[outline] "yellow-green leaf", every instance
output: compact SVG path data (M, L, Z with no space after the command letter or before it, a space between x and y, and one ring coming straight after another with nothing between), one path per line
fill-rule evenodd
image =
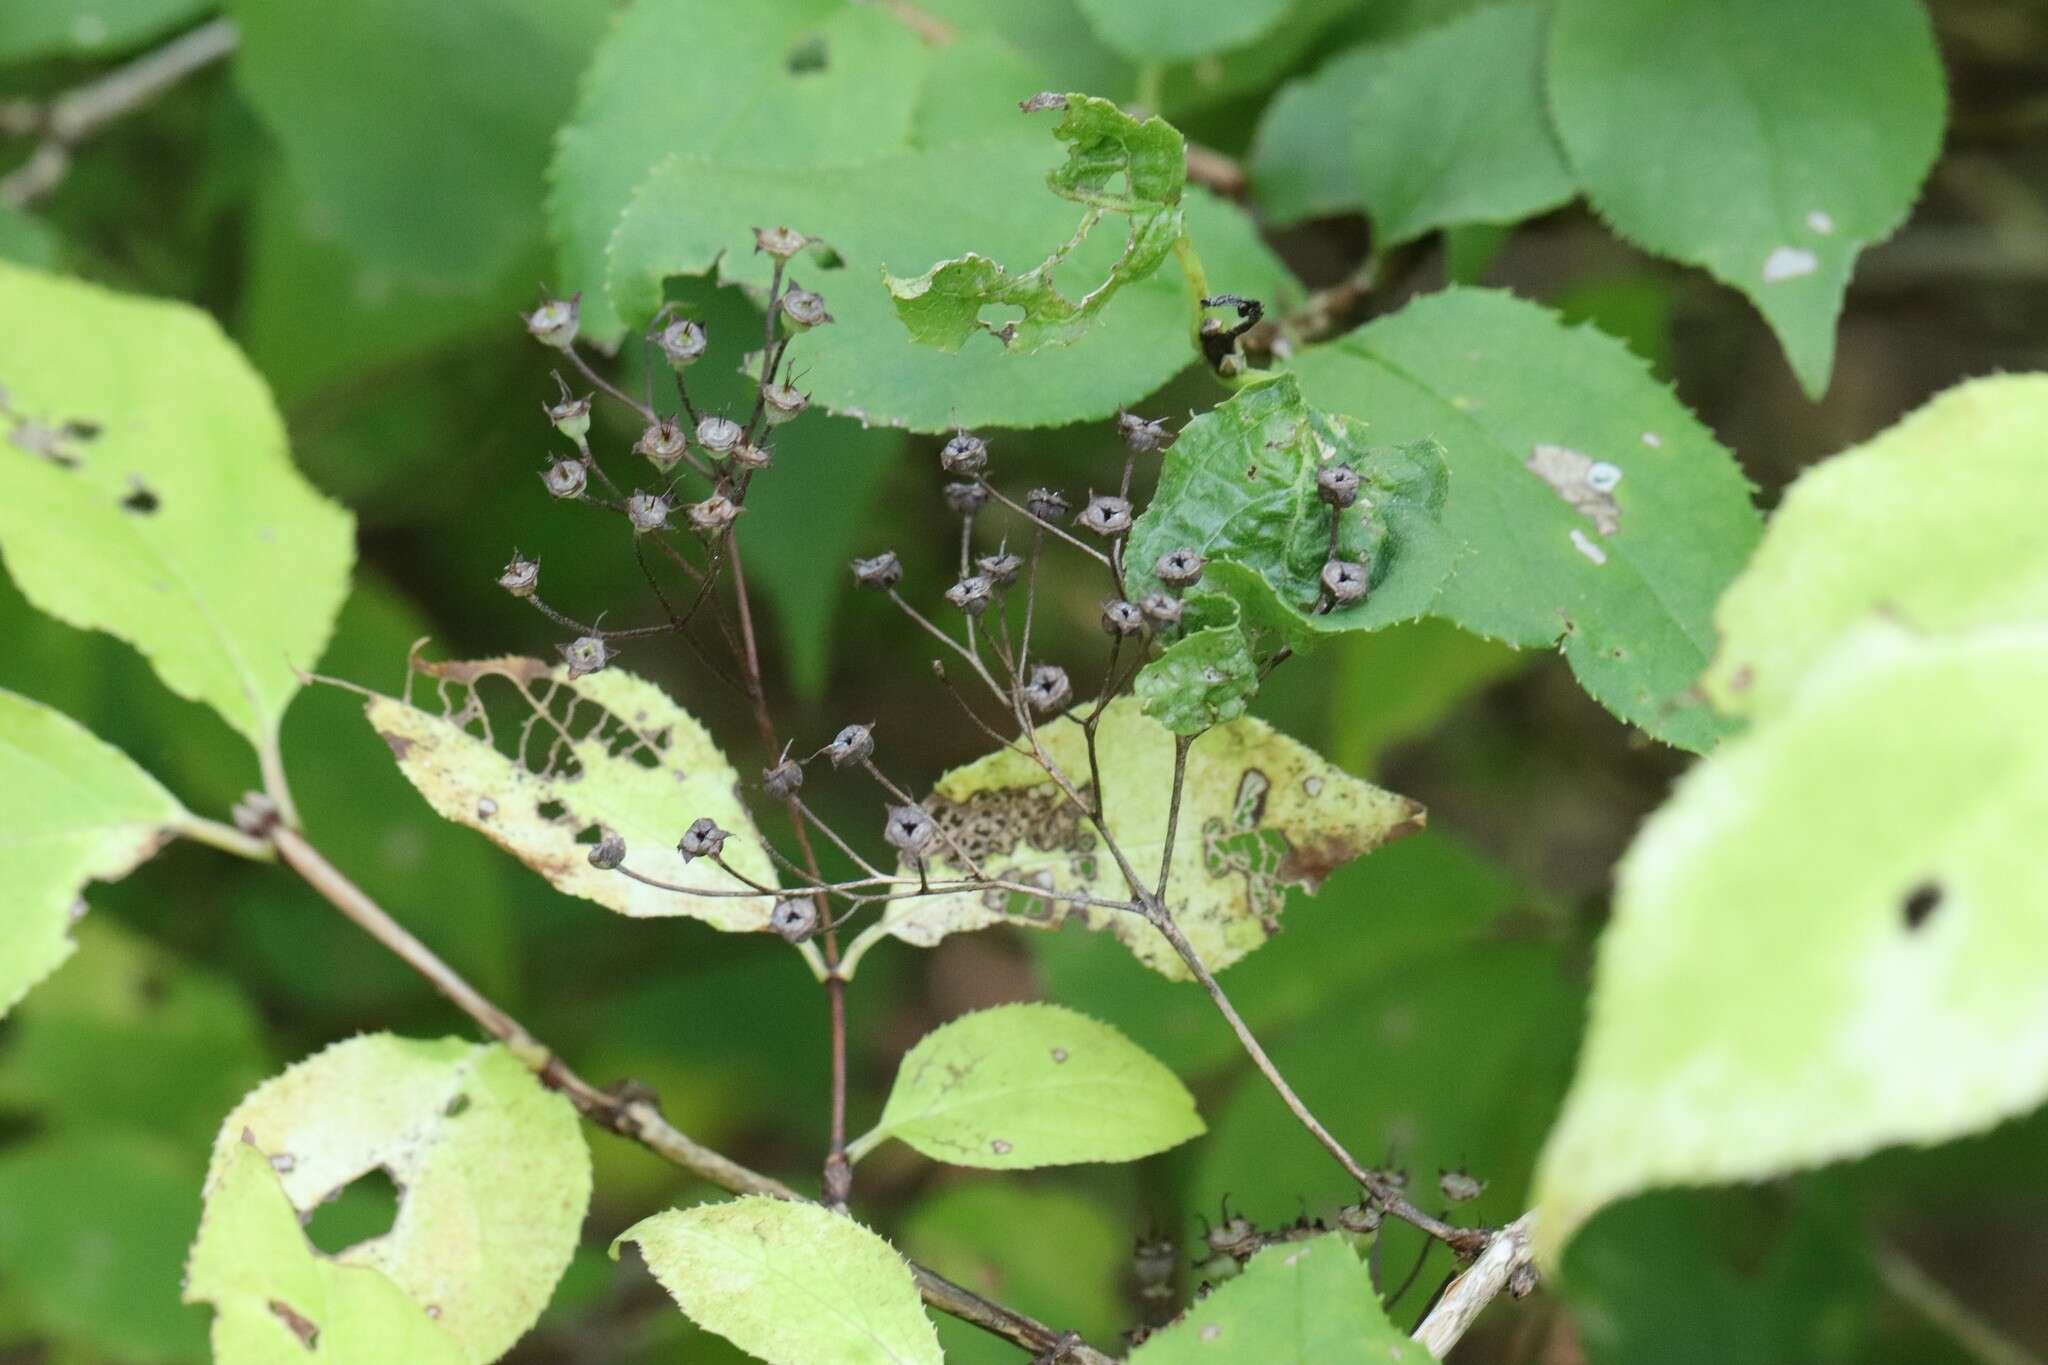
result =
M745 885L705 858L686 863L674 845L694 819L706 816L733 834L721 856L735 871L759 885L774 886L777 878L764 841L736 794L738 776L704 727L656 686L615 668L572 679L565 668L522 657L420 665L421 674L461 699L444 714L379 694L366 701L366 717L390 747L402 771L441 816L484 833L562 890L632 917L692 916L728 932L766 928L773 899L745 894ZM626 868L656 880L705 892L699 896L650 886L587 861L593 830L612 829L626 841ZM492 725L488 708L509 701L513 708Z

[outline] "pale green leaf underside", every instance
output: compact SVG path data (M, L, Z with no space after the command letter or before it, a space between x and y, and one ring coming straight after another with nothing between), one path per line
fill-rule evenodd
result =
M905 1055L877 1128L855 1145L858 1154L893 1136L931 1158L957 1165L997 1169L1136 1160L1180 1144L1204 1132L1193 1098L1173 1073L1111 1026L1051 1004L1015 1004L971 1013L928 1033Z
M1595 209L1623 235L1650 250L1700 267L1747 295L1775 330L1808 394L1825 392L1832 367L1836 322L1857 253L1888 236L1902 222L1941 146L1944 102L1943 79L1929 19L1917 0L1659 0L1558 0L1551 23L1548 74L1549 104L1569 161Z
M1107 45L1138 64L1192 59L1249 44L1284 21L1296 0L1077 0L1077 6L1088 25Z
M88 880L117 880L166 844L186 814L173 796L123 754L58 712L10 692L0 691L0 1016L5 1013L74 951L70 930L81 889Z
M626 842L627 868L670 885L716 892L745 892L746 885L704 858L685 864L675 843L696 817L708 817L735 836L723 849L724 861L757 885L775 886L778 877L762 837L737 797L738 775L703 726L654 685L614 667L572 680L564 667L521 657L423 665L417 691L441 681L466 697L450 715L377 694L366 701L365 716L391 749L401 770L440 816L483 833L562 890L634 918L690 916L727 932L765 929L773 902L763 895L693 895L652 886L588 863L591 828L615 830ZM487 736L475 719L479 709L508 703L513 707Z
M1195 1303L1172 1325L1151 1335L1130 1357L1131 1365L1221 1365L1225 1362L1257 1362L1261 1365L1423 1365L1435 1358L1391 1323L1380 1308L1371 1276L1341 1234L1331 1233L1307 1241L1272 1246L1256 1254L1241 1273Z
M0 264L0 316L35 322L0 329L0 386L17 415L46 430L77 421L96 425L99 434L40 439L0 415L0 550L15 581L33 605L75 626L108 631L140 649L173 692L209 704L262 751L271 747L285 706L325 646L347 587L353 555L352 519L316 493L289 464L282 422L262 381L206 313L182 304L137 298Z
M220 1196L233 1165L253 1146L277 1173L292 1208L305 1215L358 1177L382 1167L403 1193L391 1233L340 1252L341 1263L375 1267L460 1343L468 1360L485 1363L503 1354L538 1319L577 1243L592 1184L589 1157L574 1109L565 1098L548 1090L505 1047L457 1040L417 1041L376 1033L337 1043L259 1086L222 1124L207 1183L209 1205Z
M1352 87L1351 153L1362 197L1381 240L1392 246L1441 227L1486 223L1512 223L1566 203L1576 191L1544 106L1542 76L1544 37L1549 15L1547 5L1521 2L1484 7L1398 44L1377 48Z
M1616 715L1671 743L1698 750L1710 746L1728 725L1687 695L1712 652L1712 606L1746 559L1760 532L1747 482L1726 449L1619 341L1504 293L1458 288L1424 298L1293 361L1310 404L1362 418L1360 435L1375 444L1432 438L1444 447L1452 481L1445 526L1471 553L1455 569L1431 611L1473 632L1525 648L1559 640L1583 687Z
M1722 643L1702 687L1723 710L1761 714L1781 707L1810 668L1846 634L1875 615L1927 631L1947 631L1999 623L2048 623L2048 535L2042 520L2048 505L2048 374L1987 377L1953 387L1875 438L1803 472L1774 512L1759 549L1715 610Z
M254 1146L232 1139L221 1154L187 1272L184 1300L215 1306L212 1341L215 1365L394 1365L473 1365L461 1342L378 1268L317 1254L300 1227L300 1211L287 1196L271 1161Z
M1210 970L1222 970L1277 933L1288 887L1316 888L1330 869L1422 825L1423 811L1417 803L1351 777L1261 721L1246 716L1202 735L1191 747L1167 901L1179 925ZM1095 831L1030 757L1005 749L942 776L926 805L987 876L1117 900L1129 899L1129 887ZM1175 749L1173 734L1125 696L1104 710L1096 748L1105 778L1106 824L1146 886L1156 885L1164 846ZM1109 928L1145 964L1173 979L1186 979L1186 968L1165 938L1136 914L999 893L961 893L898 901L856 943L852 959L884 934L927 947L949 935L1005 922L1053 928L1074 912L1094 928ZM1036 731L1046 754L1078 788L1087 781L1090 766L1080 725L1063 719ZM934 880L960 876L942 842L928 866Z
M942 1354L905 1261L888 1243L852 1219L809 1204L751 1196L726 1203L662 1212L633 1225L612 1244L636 1243L650 1269L688 1317L771 1365L939 1365Z
M1778 712L1692 770L1642 832L1620 867L1615 913L1600 946L1589 1030L1572 1090L1538 1167L1540 1249L1553 1259L1584 1220L1606 1203L1652 1187L1760 1179L1902 1143L1933 1143L1985 1128L2048 1098L2048 919L2048 864L2039 853L2048 820L2048 631L2038 625L1935 639L1877 626L1843 643Z

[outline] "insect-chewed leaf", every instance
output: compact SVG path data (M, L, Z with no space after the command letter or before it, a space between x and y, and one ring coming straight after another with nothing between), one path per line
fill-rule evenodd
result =
M1332 1233L1303 1242L1271 1246L1253 1257L1242 1273L1199 1301L1172 1325L1148 1338L1131 1356L1132 1365L1204 1365L1224 1361L1257 1361L1265 1365L1424 1365L1435 1357L1393 1325L1382 1311L1370 1275L1341 1235Z
M1715 705L1732 712L1767 713L1793 694L1805 672L1853 629L1880 614L1925 631L1948 631L2001 623L2048 622L2048 536L2041 525L2048 487L2048 373L1983 378L1953 387L1875 438L1803 472L1774 512L1758 551L1715 608L1722 644L1701 685Z
M221 1155L187 1271L185 1301L215 1306L212 1343L215 1365L292 1365L311 1360L343 1365L472 1365L463 1343L377 1267L318 1255L300 1226L300 1212L286 1195L272 1161L254 1146L234 1140Z
M1208 731L1190 749L1167 904L1207 967L1218 971L1256 948L1276 931L1288 886L1317 887L1328 870L1423 824L1418 803L1351 777L1261 721L1246 717ZM1064 892L1125 901L1130 889L1095 829L1032 758L1006 749L944 775L927 804L945 834L926 869L935 881L965 874L951 849L956 843L984 875ZM1119 697L1104 712L1097 737L1107 826L1137 875L1151 886L1159 873L1169 814L1175 743L1173 732L1143 714L1137 701ZM1145 963L1172 979L1186 979L1186 968L1165 938L1135 913L997 891L970 891L897 901L855 944L849 962L886 934L926 947L954 933L1006 922L1051 928L1077 912L1094 928L1109 927ZM1086 739L1078 722L1063 719L1036 731L1049 758L1078 785L1090 772Z
M906 1263L886 1241L851 1219L817 1205L757 1197L657 1214L627 1229L611 1246L614 1257L623 1242L637 1243L650 1270L690 1319L772 1365L939 1365L943 1355Z
M341 1264L374 1267L457 1342L469 1361L493 1361L536 1321L574 1251L592 1185L589 1158L573 1106L546 1088L506 1048L458 1040L419 1041L380 1034L355 1037L300 1062L256 1089L224 1120L206 1185L210 1219L222 1199L260 1201L241 1187L250 1151L260 1153L280 1179L287 1209L304 1215L362 1175L382 1168L403 1193L392 1231L339 1253ZM194 1263L207 1251L204 1228ZM195 1274L194 1296L214 1297L201 1289Z
M525 657L419 665L422 677L462 691L463 703L437 715L400 699L374 695L366 704L366 717L390 747L402 771L441 816L482 832L563 890L632 917L691 916L727 932L765 929L773 905L769 897L744 895L746 886L706 858L685 863L674 845L685 827L702 815L734 834L721 856L736 872L760 885L775 886L776 872L757 828L737 796L738 776L704 727L651 683L614 668L572 679L565 668ZM628 868L646 877L704 892L696 895L654 887L588 863L589 847L597 829L615 830L626 843ZM500 684L516 697L518 711L495 722L486 707L485 683Z
M899 1138L928 1157L958 1165L988 1168L1027 1168L1075 1163L1131 1161L1163 1151L1204 1132L1193 1098L1171 1071L1108 1024L1051 1004L1013 1004L965 1015L926 1035L905 1055L878 1126L848 1149L856 1157L888 1137Z
M2048 629L2034 624L1935 638L1878 626L1847 640L1785 704L1693 769L1643 830L1620 866L1614 915L1600 944L1588 1033L1571 1091L1537 1169L1538 1251L1554 1258L1579 1226L1601 1206L1649 1188L1760 1179L1902 1143L1932 1143L1980 1130L2048 1099L2048 863L2039 855L2048 807Z
M0 874L0 1016L73 952L70 930L80 890L88 880L117 880L162 847L186 813L174 797L125 755L58 712L14 694L0 690Z

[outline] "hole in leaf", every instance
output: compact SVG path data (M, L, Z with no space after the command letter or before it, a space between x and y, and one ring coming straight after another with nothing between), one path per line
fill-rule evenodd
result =
M1940 906L1944 893L1938 884L1930 882L1919 886L1909 893L1902 904L1902 914L1908 931L1918 931Z
M467 1111L471 1102L466 1093L458 1093L448 1101L444 1109L444 1116L451 1118L458 1117Z
M402 1191L389 1172L380 1166L358 1177L313 1210L304 1223L307 1237L319 1251L333 1256L351 1247L388 1234L396 1220Z
M603 838L603 829L598 825L592 824L586 826L577 833L576 842L583 845L595 845Z
M161 506L161 498L138 479L133 481L132 491L125 497L121 499L120 505L124 510L134 514L145 515L155 514Z
M87 419L73 419L64 423L63 430L65 436L75 440L89 442L97 439L104 429L98 422Z
M790 46L785 55L785 67L788 73L794 76L810 75L827 69L829 60L829 49L823 35L812 34L800 38Z
M561 801L552 799L538 804L537 813L544 820L554 821L563 818L567 813L565 805Z

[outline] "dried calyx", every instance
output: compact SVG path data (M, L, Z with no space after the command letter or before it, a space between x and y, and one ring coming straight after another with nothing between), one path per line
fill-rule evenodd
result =
M541 475L544 485L551 496L564 499L573 499L582 496L587 486L587 469L581 461L574 459L562 459L554 462Z
M809 396L801 392L790 382L785 381L767 386L761 392L764 414L769 425L780 425L800 415L808 406Z
M902 578L902 568L899 558L893 551L884 551L876 556L852 560L851 567L857 584L862 587L878 591L891 590Z
M885 838L891 845L908 854L920 855L929 849L937 837L937 826L931 815L920 806L906 805L889 807L884 832Z
M947 507L961 516L972 515L988 502L989 492L985 484L977 482L953 482L945 485L943 492Z
M1338 605L1346 605L1363 600L1368 592L1368 576L1366 567L1356 562L1332 559L1324 564L1320 576L1323 591Z
M1318 498L1336 509L1348 508L1356 502L1360 486L1360 478L1354 469L1348 465L1339 463L1322 467L1318 470L1316 480Z
M1138 605L1145 618L1156 627L1164 629L1178 625L1183 615L1183 604L1180 599L1163 592L1154 592L1148 594L1139 601Z
M802 788L804 777L802 767L785 753L775 765L763 771L762 778L763 789L770 797L780 800L794 796Z
M639 534L653 533L667 528L673 505L666 495L636 491L626 499L626 515L634 531Z
M667 362L673 369L679 372L704 355L708 347L708 336L700 323L689 319L678 319L661 328L655 339Z
M587 856L590 866L604 870L616 869L624 862L627 850L623 838L614 830L607 828L602 830L600 839L591 847Z
M950 439L941 450L940 457L941 466L948 473L966 477L978 476L988 464L988 449L985 441L971 433L959 432Z
M772 228L755 228L756 250L783 260L790 259L799 253L812 239L786 226L779 226Z
M978 616L985 612L993 602L994 586L991 580L984 575L976 574L963 578L945 591L946 601L970 616Z
M580 324L580 293L565 299L545 298L533 312L522 316L530 334L544 345L565 351L575 342Z
M875 747L871 724L849 724L841 729L830 744L821 751L831 761L833 768L842 768L851 764L864 762L872 756Z
M681 459L686 447L686 437L684 431L672 418L663 418L646 427L634 447L635 452L645 456L665 474Z
M793 944L805 942L815 934L818 928L818 913L814 901L808 897L789 897L777 902L770 915L770 927L786 941Z
M581 677L601 670L609 664L615 654L600 635L585 635L558 647L571 677Z
M1154 575L1163 583L1171 587L1186 587L1198 581L1205 566L1205 561L1201 555L1191 548L1182 547L1164 552L1154 563Z
M705 450L720 455L727 454L744 439L744 430L739 423L721 415L711 414L700 419L696 428L696 440Z
M1040 664L1033 667L1022 690L1025 700L1036 712L1049 713L1064 707L1073 696L1070 681L1064 669L1052 664Z
M1173 436L1166 429L1166 418L1148 420L1131 412L1119 412L1116 421L1117 431L1131 451L1138 453L1150 453L1161 449L1172 442Z
M1118 536L1128 530L1132 523L1132 505L1128 499L1114 495L1092 495L1078 519L1079 525L1101 536Z
M678 851L686 864L698 857L718 857L726 840L730 837L730 832L723 829L708 817L698 817L687 829L677 845Z
M974 566L998 588L1008 587L1015 582L1024 567L1022 558L1000 547L996 553L977 557Z
M783 316L795 330L803 331L832 322L834 317L826 310L824 299L816 293L793 286L784 293L778 303Z
M1064 494L1047 487L1033 488L1027 495L1025 505L1030 514L1041 521L1056 524L1066 519L1071 511L1070 503Z
M515 552L498 579L498 585L513 596L523 598L531 597L537 589L539 570L538 563Z
M579 398L573 397L559 375L555 377L561 389L561 398L555 404L543 404L543 408L551 423L563 436L579 442L588 434L593 404L589 395Z
M1105 601L1102 606L1100 619L1103 630L1113 636L1125 636L1137 633L1143 628L1145 618L1139 608L1128 600L1112 598Z
M686 514L693 529L701 534L709 536L721 533L731 526L743 509L724 494L715 494L686 508Z

